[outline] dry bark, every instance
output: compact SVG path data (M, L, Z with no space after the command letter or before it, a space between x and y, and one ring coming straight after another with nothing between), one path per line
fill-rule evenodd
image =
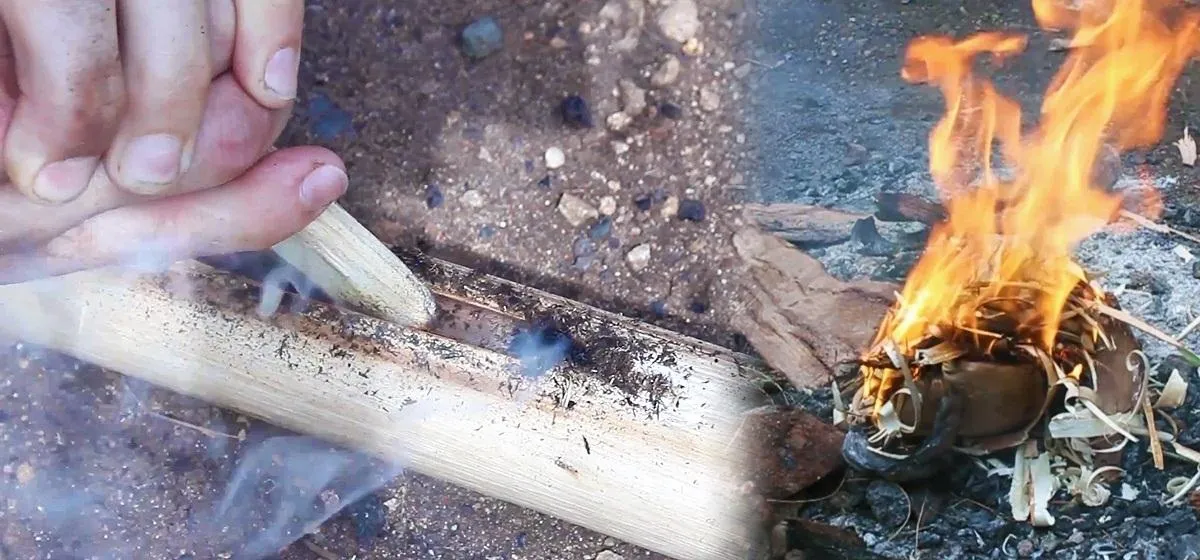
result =
M855 359L865 350L894 299L897 286L887 283L867 281L843 282L829 275L819 261L792 247L784 240L753 228L746 228L734 235L734 246L748 269L742 274L744 291L747 298L745 310L735 316L733 327L741 332L770 365L785 375L797 387L812 387L828 383L837 364Z
M746 206L746 217L761 228L775 234L788 241L800 245L827 245L845 242L851 238L851 232L855 223L867 215L803 204L780 203L767 205L751 204Z
M840 450L845 435L843 431L801 409L791 409L775 406L767 406L755 410L747 415L745 429L754 445L751 449L747 467L755 477L753 481L759 494L767 499L786 499L815 483L844 464Z

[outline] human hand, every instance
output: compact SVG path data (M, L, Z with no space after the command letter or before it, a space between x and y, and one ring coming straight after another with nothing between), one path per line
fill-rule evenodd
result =
M270 151L288 119L295 94L304 9L304 0L41 0L0 0L0 134L3 138L3 165L11 188L0 187L0 284L122 262L171 260L270 247L306 226L346 189L344 163L332 152L313 146Z

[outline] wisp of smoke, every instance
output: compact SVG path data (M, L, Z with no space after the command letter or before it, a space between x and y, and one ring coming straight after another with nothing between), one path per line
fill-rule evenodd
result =
M534 378L540 377L571 356L576 350L575 341L569 334L549 321L539 321L518 330L509 341L508 352L521 361L524 377Z

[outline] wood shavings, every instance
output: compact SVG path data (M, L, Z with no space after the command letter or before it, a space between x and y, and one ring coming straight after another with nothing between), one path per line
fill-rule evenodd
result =
M1182 164L1189 166L1194 166L1197 156L1197 146L1195 141L1190 135L1189 129L1185 126L1182 137L1173 144L1179 149Z
M1155 468L1162 471L1165 467L1163 451L1161 441L1159 440L1153 408L1148 400L1142 399L1142 408L1145 415L1146 426L1149 438L1149 444Z
M1163 501L1164 505L1175 506L1182 505L1187 499L1187 497L1200 481L1200 468L1198 468L1196 473L1191 477L1176 477L1169 480L1166 485L1166 491L1171 495Z
M1036 442L1029 441L1017 452L1013 472L1013 479L1009 495L1014 521L1028 521L1036 527L1045 527L1053 525L1055 520L1048 510L1048 504L1057 488L1057 478L1052 474L1050 466L1050 455L1046 453L1038 453Z
M1177 369L1172 369L1171 373L1166 383L1161 390L1158 398L1152 408L1159 409L1173 409L1178 407L1183 404L1189 386L1187 382Z

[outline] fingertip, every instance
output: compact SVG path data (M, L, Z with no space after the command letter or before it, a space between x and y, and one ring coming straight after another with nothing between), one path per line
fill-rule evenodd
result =
M257 0L235 0L237 26L233 62L235 74L247 91L263 106L274 109L283 108L296 99L298 88L298 75L302 51L301 44L304 16L304 2L300 0L283 0L268 2Z
M299 196L301 204L310 211L321 211L342 196L347 191L349 179L345 171L340 167L328 164L324 164L310 172L301 182L299 190Z

